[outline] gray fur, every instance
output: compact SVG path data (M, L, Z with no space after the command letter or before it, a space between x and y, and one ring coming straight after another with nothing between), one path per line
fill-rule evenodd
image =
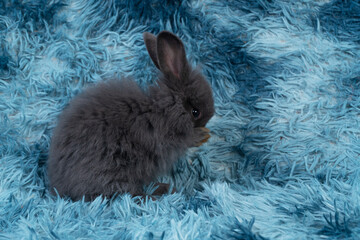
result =
M60 196L68 196L75 200L81 199L84 195L86 200L90 200L100 195L110 197L117 193L123 193L128 192L134 195L143 195L142 189L143 185L155 180L158 175L166 173L187 148L200 145L207 138L208 133L204 127L215 111L211 88L205 79L198 71L192 70L186 59L184 47L180 39L171 33L163 31L157 37L149 33L144 33L144 40L151 58L163 74L155 84L144 91L134 82L127 79L106 81L88 89L74 98L60 116L58 124L53 133L48 162L48 174L51 190L56 189ZM193 115L192 108L200 109L201 115L197 120Z

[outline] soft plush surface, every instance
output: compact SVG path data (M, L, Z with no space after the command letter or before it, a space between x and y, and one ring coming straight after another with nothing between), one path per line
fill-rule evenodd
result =
M149 0L109 1L87 0L49 1L45 0L4 0L0 4L0 238L11 239L360 239L360 6L358 1L302 0L263 0L251 1L195 0L173 1ZM71 99L86 87L107 78L130 76L144 86L156 78L157 72L146 52L142 39L142 31L157 33L166 28L182 37L192 64L199 64L212 85L216 102L216 115L207 126L213 131L210 141L199 148L189 150L170 174L161 180L173 183L181 193L165 196L158 200L139 204L127 194L105 202L99 197L92 203L75 202L50 195L47 189L46 162L52 130L56 124L57 116Z

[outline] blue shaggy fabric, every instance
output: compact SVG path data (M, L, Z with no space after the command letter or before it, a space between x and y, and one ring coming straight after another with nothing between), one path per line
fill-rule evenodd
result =
M292 0L236 0L232 1L212 0L180 0L172 1L150 0L66 0L4 0L0 4L0 239L360 239L360 5L358 0ZM86 87L107 78L131 76L144 87L156 78L157 71L147 54L142 38L143 31L157 32L170 29L184 41L190 62L199 65L213 87L217 113L207 126L211 129L212 138L200 148L190 149L169 174L161 179L175 185L179 192L154 201L150 200L142 203L126 194L110 200L97 199L92 202L73 201L50 195L47 186L46 163L51 135L59 114L70 100Z

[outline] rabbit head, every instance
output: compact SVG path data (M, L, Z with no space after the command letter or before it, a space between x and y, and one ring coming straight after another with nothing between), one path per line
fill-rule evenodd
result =
M211 88L209 84L198 70L193 70L187 60L184 46L181 40L175 35L167 31L161 31L156 38L156 36L150 33L146 32L143 35L144 41L150 57L157 68L162 72L162 76L159 81L182 99L184 107L191 117L194 123L194 127L204 127L214 113L214 102Z

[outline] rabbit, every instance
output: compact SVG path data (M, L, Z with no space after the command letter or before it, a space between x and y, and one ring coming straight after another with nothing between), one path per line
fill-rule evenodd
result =
M167 173L178 159L189 148L199 146L210 138L209 131L205 126L214 114L214 102L211 87L199 70L193 70L186 58L185 48L181 40L171 32L163 31L156 36L147 32L143 33L143 39L150 58L161 73L155 84L150 85L143 89L134 81L127 79L102 81L96 85L86 89L71 100L59 117L57 126L54 128L50 146L47 167L49 183L52 194L57 194L61 197L69 197L74 200L81 200L90 201L99 196L110 198L116 194L128 193L134 196L145 196L143 186L152 182L159 176ZM160 190L160 194L164 194L167 188Z

